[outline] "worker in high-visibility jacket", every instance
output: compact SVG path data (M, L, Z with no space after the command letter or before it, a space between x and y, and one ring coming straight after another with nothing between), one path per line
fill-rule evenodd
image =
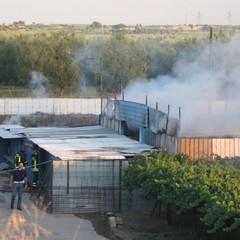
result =
M33 180L32 187L35 187L33 188L37 187L38 183L38 159L39 149L37 148L33 151L31 161L31 169L33 173Z
M17 152L14 156L14 164L17 169L19 163L22 162L24 167L25 167L27 163L25 149L24 151L24 147L22 147L19 152Z

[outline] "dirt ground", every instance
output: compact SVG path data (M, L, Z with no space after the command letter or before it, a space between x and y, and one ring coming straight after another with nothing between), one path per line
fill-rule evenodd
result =
M102 236L110 240L217 240L240 240L240 229L230 233L222 232L218 232L215 234L207 234L207 228L199 221L194 227L194 222L192 216L189 214L184 215L172 214L172 222L170 225L167 221L167 218L165 212L158 215L151 216L151 214L147 213L146 214L129 212L130 213L123 213L115 215L118 220L116 228L111 228L108 221L108 217L98 214L92 214L84 216L82 215L79 217L88 219L92 224L97 234Z
M96 232L100 235L111 240L164 240L169 239L186 240L190 240L196 239L193 235L191 224L188 216L188 220L174 216L174 221L172 225L168 225L166 216L162 212L160 216L151 216L151 214L133 213L122 213L116 215L117 221L117 227L112 229L109 225L108 219L106 216L98 214L85 214L87 215L80 214L76 216L90 220Z

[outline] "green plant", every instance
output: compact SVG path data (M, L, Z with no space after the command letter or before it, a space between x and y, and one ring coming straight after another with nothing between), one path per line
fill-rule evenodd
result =
M208 232L215 233L219 230L225 232L232 232L240 226L240 196L239 192L240 186L239 180L240 170L231 163L226 163L223 159L219 158L215 161L211 162L195 161L197 162L190 161L189 156L178 154L174 155L166 152L154 152L149 155L138 155L129 163L129 167L125 169L122 183L124 188L130 192L135 188L139 189L141 196L146 199L150 199L158 201L165 205L169 211L174 211L179 214L191 211L194 213L201 213L201 220L205 225L209 227Z

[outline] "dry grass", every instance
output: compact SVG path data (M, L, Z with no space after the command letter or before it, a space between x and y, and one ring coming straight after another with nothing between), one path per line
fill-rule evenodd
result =
M0 239L3 240L35 240L39 238L45 238L53 236L51 232L44 228L39 225L38 221L40 217L38 209L33 204L30 208L23 205L24 209L24 211L19 211L15 209L11 211L13 212L7 217L1 218L0 223Z

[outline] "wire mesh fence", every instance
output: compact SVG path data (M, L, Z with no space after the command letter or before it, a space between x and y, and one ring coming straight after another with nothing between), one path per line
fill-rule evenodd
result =
M80 114L78 113L85 114L93 114L97 115L101 113L102 104L102 100L99 98L0 98L0 115L23 115L32 114L38 112L52 114Z
M61 126L93 124L99 124L99 116L102 112L106 103L106 99L94 98L0 98L0 121L2 124L9 125L14 124L21 125L25 127L50 126Z
M121 184L124 170L128 165L128 159L96 160L87 159L85 160L77 160L53 161L52 181L51 186L52 184L51 201L51 213L79 213L102 212L106 212L110 211L117 212L126 211L129 206L128 196L126 191L123 190ZM138 211L152 210L153 202L142 199L138 192L134 192L132 200L132 209Z

